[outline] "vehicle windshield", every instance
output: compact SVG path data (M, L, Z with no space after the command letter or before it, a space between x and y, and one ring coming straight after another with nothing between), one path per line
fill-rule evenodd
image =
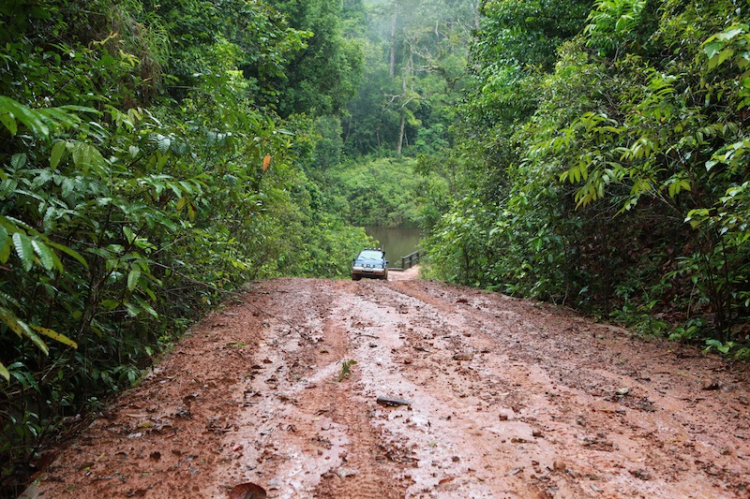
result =
M381 261L383 257L382 256L382 252L373 250L365 250L360 253L358 259L372 261Z

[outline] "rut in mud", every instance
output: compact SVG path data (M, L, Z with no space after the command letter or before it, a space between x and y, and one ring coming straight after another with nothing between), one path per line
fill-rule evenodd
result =
M372 498L423 497L501 498L506 497L673 497L749 497L750 431L746 367L731 367L696 350L666 342L637 338L622 329L594 323L562 309L428 281L372 282L283 279L257 284L242 299L205 319L159 364L141 385L123 396L59 455L26 493L24 497L227 497L235 485L251 482L263 487L270 497ZM411 404L392 407L377 404L378 396L407 401Z

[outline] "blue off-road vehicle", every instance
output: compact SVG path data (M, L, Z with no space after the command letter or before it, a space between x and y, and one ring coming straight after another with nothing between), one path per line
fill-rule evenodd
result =
M363 250L353 262L352 273L352 279L356 281L363 277L387 280L388 272L387 266L388 262L385 258L385 252L378 248L376 249L368 248Z

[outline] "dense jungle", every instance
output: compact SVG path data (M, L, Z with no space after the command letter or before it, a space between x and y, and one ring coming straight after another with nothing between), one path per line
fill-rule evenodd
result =
M363 225L422 228L423 277L546 302L624 326L641 335L692 345L735 363L750 359L750 31L747 0L4 0L0 6L0 495L14 497L41 466L43 449L68 437L79 421L102 410L108 400L138 383L145 371L199 319L259 281L281 277L348 278L352 259L362 247L374 245Z

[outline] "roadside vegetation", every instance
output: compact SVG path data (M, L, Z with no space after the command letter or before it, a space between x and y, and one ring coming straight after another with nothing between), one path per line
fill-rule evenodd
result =
M481 3L482 22L471 49L471 84L460 113L463 119L453 128L460 181L449 206L429 229L432 236L426 246L432 261L430 276L568 305L623 322L647 334L665 335L676 340L702 342L706 347L741 357L749 357L750 307L749 156L750 53L747 4L732 1L670 0L603 0L596 2L519 2L490 0Z
M363 230L350 226L332 208L327 193L308 177L305 165L314 152L315 120L337 115L354 92L362 70L359 47L343 39L339 9L328 2L308 2L302 11L292 2L261 2L58 0L39 2L15 0L0 6L0 369L0 469L3 487L11 488L30 471L40 445L84 415L100 409L104 397L136 382L154 357L176 340L192 321L249 280L285 275L336 277L348 275L348 261L368 241ZM317 60L320 79L310 78L305 61Z
M750 167L750 31L746 4L729 0L603 0L599 1L431 0L236 0L221 2L209 0L11 0L0 5L0 478L4 490L14 490L33 470L41 449L81 417L101 409L104 398L125 388L197 318L248 281L279 276L346 277L352 256L369 241L360 225L419 226L428 234L426 276L566 305L627 324L646 334L662 335L742 358L750 357Z

